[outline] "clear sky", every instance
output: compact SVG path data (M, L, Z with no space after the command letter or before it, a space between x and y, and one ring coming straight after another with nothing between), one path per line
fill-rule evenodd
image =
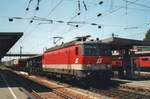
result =
M146 32L149 28L150 22L150 0L79 0L80 2L79 4L77 0L40 0L39 6L39 10L37 12L35 9L37 6L37 0L31 0L33 2L29 3L30 0L5 0L0 0L0 32L24 32L24 35L15 45L8 53L19 53L19 47L22 46L23 48L23 53L42 53L44 48L48 48L53 46L53 36L61 36L65 39L62 40L65 42L72 40L77 36L82 36L88 34L92 35L93 38L99 37L101 39L105 38L110 37L113 32L120 37L133 39L137 39L142 40ZM85 24L75 24L67 25L68 21L83 22ZM13 17L20 17L23 19L14 19L13 22L9 22L8 18L12 18ZM93 23L97 24L102 27L100 28L96 25L90 25ZM52 25L49 21L45 21L48 19L53 21ZM29 10L26 11L28 4L29 4ZM60 23L56 21L64 21L64 23ZM100 12L102 15L98 17L97 16ZM103 4L99 4L100 1L103 1ZM81 14L77 15L80 10ZM79 27L75 27L75 25L79 25ZM33 19L32 23L29 22ZM50 23L48 24L42 24L44 23ZM78 8L80 4L80 9ZM45 18L47 19L40 19ZM39 18L36 17L41 17Z

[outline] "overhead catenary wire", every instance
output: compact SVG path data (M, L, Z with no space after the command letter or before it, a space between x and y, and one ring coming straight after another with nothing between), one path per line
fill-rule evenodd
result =
M45 17L49 17L52 13L53 11L54 13L54 11L63 1L64 0L60 0L54 7L55 8L52 8L48 15ZM56 22L61 23L65 23L65 21L61 20L56 20Z
M64 0L60 0L54 7L54 8L51 9L51 10L46 17L49 17L55 10L63 1Z
M37 2L35 10L38 11L39 9L40 2L43 0L37 0ZM26 11L29 11L30 7L30 5L33 1L34 0L29 0L29 2L26 8Z
M131 37L132 36L136 37L134 36L140 36L144 34L142 33L134 33L136 34L130 33L130 35L126 35L126 37Z
M42 18L34 16L33 18L28 18L14 17L11 18L15 19L31 19L30 22L31 23L34 21L32 20L44 21L52 21L54 20L45 19L47 18ZM60 20L58 20L55 22L64 23L64 21ZM79 24L89 24L86 22L82 23L76 23ZM101 14L101 13L97 15L98 16L102 15ZM94 26L93 24L89 23L90 24ZM72 23L74 22L71 23L74 24L76 22ZM71 20L73 19L72 17ZM66 22L67 23L68 25L68 22ZM77 26L79 25L74 25ZM51 23L52 23L53 22L51 22ZM42 24L42 23L41 22L41 24ZM70 25L71 24L69 24L69 25Z
M75 24L76 22L71 22L74 19L81 14L79 13L69 19L69 21L67 22L67 25L70 25L70 28L67 30L67 32L71 31L73 29L73 27L79 27L79 25ZM81 4L80 4L80 0L78 0L78 10L81 11ZM83 4L86 11L87 11L87 7L84 1L83 1ZM61 21L62 23L64 23L64 21ZM85 24L85 23L82 23ZM65 31L66 32L66 31ZM63 33L63 32L62 33ZM66 34L66 33L65 34Z
M113 10L114 2L114 0L110 0L110 11Z
M30 36L29 33L31 34L35 30L35 28L32 30L32 32L31 31L28 31L29 28L29 29L32 23L33 23L34 21L33 21L36 18L37 11L35 9L33 14L32 17L29 17L29 18L24 18L24 17L12 17L14 19L28 20L29 22L28 23L24 30L23 30L23 32L25 35L23 35L22 39L20 40L20 46L22 46L22 44L21 43L24 42ZM41 2L42 0L40 0L38 2ZM31 32L31 33L30 33Z
M86 12L88 10L86 4L84 0L83 3L85 10Z
M60 22L59 20L58 22Z
M130 29L140 29L145 27L140 27L138 26L138 27L132 27L133 26L129 27L128 29L130 28ZM111 12L111 13L113 13L118 10L126 7L121 7ZM135 1L133 2L137 2L138 0ZM121 27L125 27L125 26L121 26ZM140 9L140 10L143 10L143 9ZM106 25L104 25L105 27ZM125 29L125 28L122 28ZM128 4L129 5L129 4ZM132 8L131 8L132 9ZM134 9L134 8L133 8ZM144 9L145 10L145 9ZM92 20L93 21L93 20ZM115 26L116 27L116 26ZM120 27L120 26L119 27ZM127 29L127 28L126 28Z
M29 7L31 3L33 0L30 0L27 6L26 11L30 10L29 9Z
M76 29L81 28L80 25L87 26L85 25L97 26L99 25L103 27L103 26L106 27L114 27L121 28L125 29L126 28L126 30L131 29L138 29L142 28L141 26L135 27L137 26L129 26L127 27L120 25L103 24L101 23L91 21L94 19L90 20L85 19L85 23L83 24L77 23L70 23L72 24L68 26L70 27L68 28ZM19 19L19 17L14 18L15 21L15 19L18 20L27 20L31 21L29 20L31 19L33 22L34 24L34 21L37 21L37 27L40 27L40 25L45 24L54 24L50 22L54 21L52 22L57 23L65 24L69 22L70 21L65 21L61 19L62 20L57 19L59 20L55 20L51 19L53 20L46 18L44 19L43 17L43 19L39 17L35 16L37 17L33 17L35 18L32 17L30 18L28 19L22 18L24 19ZM109 12L103 13L95 14L95 17L98 19L97 15L98 16L105 17L105 14L107 17L107 14L109 15L110 15L115 12L118 12L114 10L118 10L117 9L119 10L119 7L115 9L115 5L113 3L112 12L111 10L109 14ZM84 6L83 1L84 0L79 0L82 1L80 4L82 3L82 6L83 6L85 11L86 11ZM70 20L72 21L70 22L74 22L72 20L73 20L77 17L79 16L77 14L75 17ZM129 6L127 6L127 9L135 9L133 8L132 8ZM88 7L88 3L86 0L85 5L86 3L86 7ZM126 6L122 6L124 7L120 8L121 9L126 9ZM70 29L67 28L66 32L67 31L71 31L72 30ZM60 34L66 35L65 33L61 32ZM28 23L29 27L33 24ZM50 15L53 14L53 11L52 11ZM128 4L130 4L130 2L125 3ZM51 8L55 10L57 9L55 8ZM143 9L139 10L142 11L145 9ZM150 9L148 8L146 9L145 10L146 10ZM75 27L78 25L78 28ZM78 0L74 0L75 2ZM81 9L79 10L82 10L82 8L81 6ZM32 29L30 32L32 33ZM135 8L136 9L138 10L138 8ZM12 17L7 17L10 18ZM97 4L96 2L95 4ZM94 5L94 2L93 3ZM89 8L88 9L89 11ZM126 11L127 13L127 10ZM59 36L59 33L58 34ZM33 18L33 19L33 20L32 19Z
M80 15L79 11L78 14L75 15L68 20L68 22L66 22L68 26L69 25L70 25L69 29L68 29L61 33L62 34L61 37L62 35L67 33L73 29L73 27L78 27L80 25L72 25L72 20L76 18L76 17ZM80 8L80 1L78 0L78 10L82 10ZM56 22L64 23L64 21L58 21ZM86 9L86 8L85 7L85 9ZM75 23L76 23L76 22L75 21ZM64 32L65 32L65 33L64 34Z
M71 24L91 24L92 26L93 24L84 21L71 21L73 19L71 18L71 20L68 21L63 21L63 20L46 19L48 18L36 17L35 15L33 18L23 18L23 17L11 17L11 19L16 19L16 20L30 20L30 23L32 23L33 21L50 22L52 24L53 22L57 22L57 23L66 23L67 25L71 25ZM41 25L42 23L40 23ZM32 22L31 22L32 21Z
M78 27L80 25L72 25L72 24L77 22L72 22L72 20L76 18L76 17L80 15L81 14L76 14L75 16L71 17L68 21L67 23L66 21L67 25L70 25L69 29L66 30L60 34L59 35L63 36L63 35L68 33L69 32L74 28L72 27ZM80 8L79 0L78 2L79 6L78 4L78 10L82 10ZM64 23L64 21L59 21L62 23ZM57 22L58 22L58 21L57 20Z
M110 11L104 14L102 14L100 18L110 15L124 8L124 6L121 6L117 8L112 10L112 11ZM86 19L89 20L89 23L94 21L98 19L98 17L95 18L95 17L93 17L89 19ZM137 2L138 0L135 0L134 2ZM98 25L98 28L99 28L99 26L101 26L101 25ZM130 5L130 3L127 4L127 5ZM92 20L91 20L92 19ZM101 28L101 27L100 28Z
M12 17L12 19L23 20L31 20L31 19L36 21L40 21L42 22L37 24L37 25L46 24L53 24L53 22L58 22L56 23L64 24L72 26L74 26L78 24L80 25L81 23L81 25L88 24L94 26L100 25L108 27L126 27L122 25L109 25L103 24L91 23L84 21L73 21L69 20L71 21L56 20L44 18L42 18L34 16L34 18L30 18L16 17ZM133 29L132 28L134 29L134 27L137 28L141 26L142 25L137 25L139 26L130 26L126 28L123 29L131 29L129 28ZM149 23L143 23L145 24L141 24L144 25L149 25ZM0 16L0 17L7 18L9 17L4 16L6 17L2 16ZM43 22L48 22L46 23L41 23Z
M128 7L127 2L128 4L127 0L125 0L126 7L125 8L126 12L126 16L128 13Z
M63 0L61 0L57 3L59 4L56 4L54 8L52 8L48 15L45 17L49 17L56 8L61 4ZM64 23L64 21L60 20L55 20L55 22L62 23ZM38 23L40 24L39 25L43 24L43 23ZM48 23L44 23L44 24L46 24Z
M124 0L122 1L127 2L128 2L128 3L136 5L142 7L146 8L150 8L150 6L138 3L132 1Z
M62 0L61 0L57 3L59 4L56 4L54 8L52 8L48 15L45 17L48 17L52 14L52 12L64 1ZM38 20L40 21L40 20L43 21L45 21L43 20L48 21L51 23L52 23L52 20L46 20L47 19L45 18L46 19L43 18L42 20L39 18L40 19L34 18L32 18L34 19L30 21L31 22L32 21L33 22L33 20ZM40 25L44 23L38 23L35 28L31 31L30 30L31 33L30 34L34 32L36 28L37 29L39 26ZM63 22L59 20L56 22L61 23ZM46 24L46 23L45 22L45 24Z
M110 15L124 8L127 8L125 7L130 5L130 3L129 3L125 6L121 6L117 8L112 10L112 11L107 12L104 14L102 14L102 16L100 18ZM93 17L87 20L93 19L91 20L92 22L98 19L100 17L94 17L96 16ZM139 0L136 0L132 2L137 2Z
M39 11L39 5L42 0L37 0L37 3L36 8L33 13L32 17L27 18L21 17L16 18L18 17L11 17L14 19L18 19L29 20L29 22L24 30L24 34L25 32L27 36L27 34L29 33L26 33L28 30L31 25L34 21L32 20L35 20L37 12L38 9ZM29 9L29 7L31 3L33 0L30 0L27 8L26 9L27 12ZM22 43L24 39L25 40L28 36L24 37L22 40ZM27 13L26 12L26 14L27 14Z

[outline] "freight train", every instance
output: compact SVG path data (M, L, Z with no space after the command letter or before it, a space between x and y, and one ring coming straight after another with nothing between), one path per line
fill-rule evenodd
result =
M110 46L99 41L88 41L84 38L79 38L79 39L57 46L47 49L43 54L43 55L25 59L21 59L24 61L21 61L17 64L19 65L14 67L17 68L19 67L20 70L23 70L29 73L46 73L60 75L61 77L66 76L67 76L79 79L85 78L92 79L107 79L107 80L111 78L112 74L111 64L112 60ZM8 65L12 67L14 66L12 65Z

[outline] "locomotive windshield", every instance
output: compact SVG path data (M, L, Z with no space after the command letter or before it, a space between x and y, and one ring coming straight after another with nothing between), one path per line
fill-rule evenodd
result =
M83 55L88 56L94 56L107 55L111 55L111 51L109 46L108 45L98 44L84 44L83 47Z

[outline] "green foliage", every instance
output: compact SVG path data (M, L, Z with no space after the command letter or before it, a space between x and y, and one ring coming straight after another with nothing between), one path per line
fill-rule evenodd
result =
M146 34L144 40L150 40L150 29L149 29Z

